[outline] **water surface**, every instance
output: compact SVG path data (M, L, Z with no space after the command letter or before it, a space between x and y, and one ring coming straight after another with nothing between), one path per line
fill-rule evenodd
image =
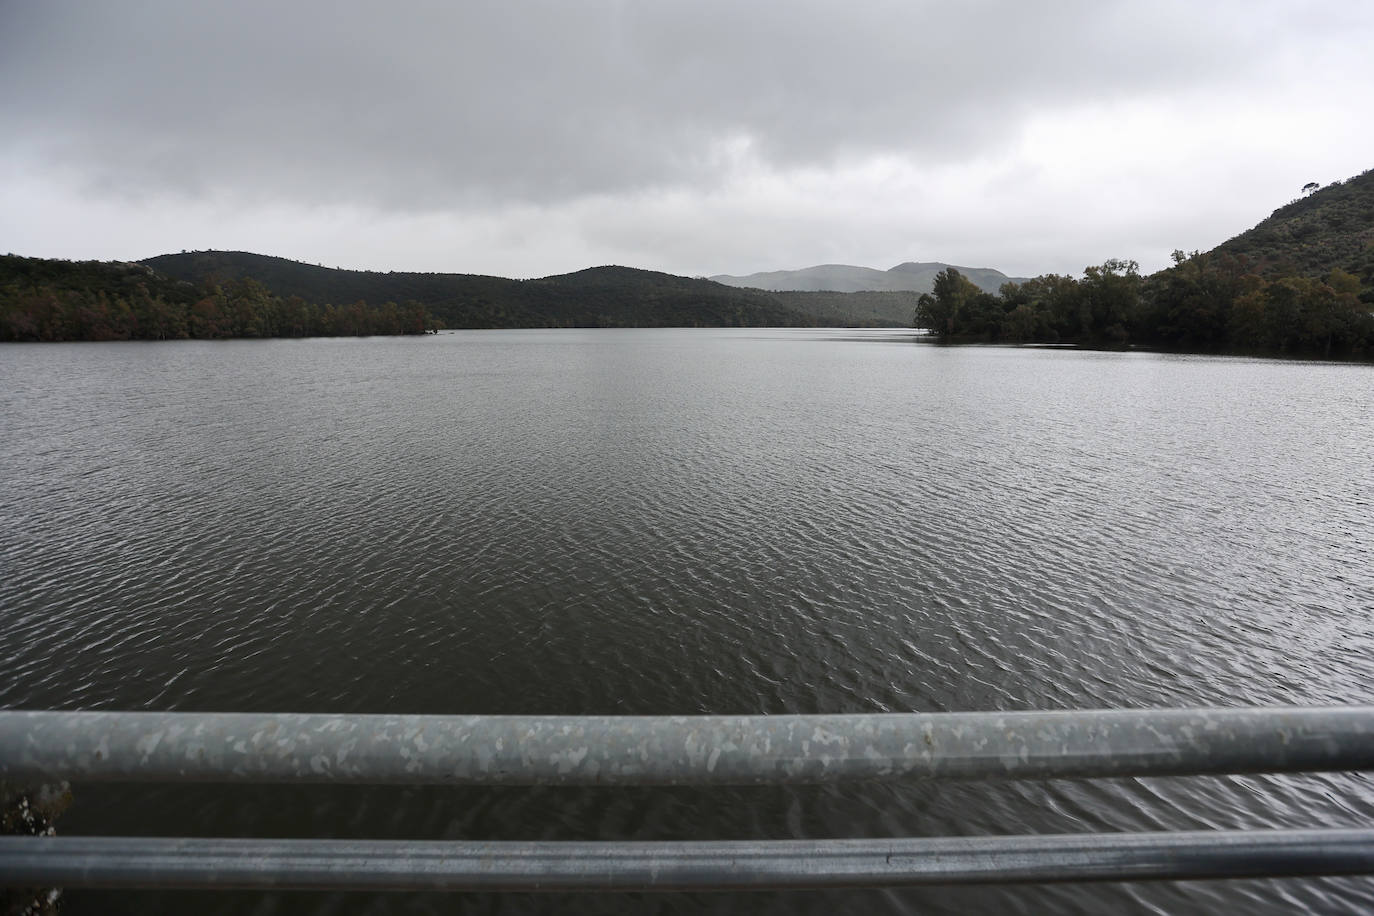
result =
M933 347L892 332L606 330L457 332L426 338L0 346L0 706L12 708L575 714L813 713L1374 702L1373 368L1369 366L1033 349ZM719 839L1336 826L1374 823L1374 790L1362 775L726 789L507 789L76 786L77 803L58 825L66 833L532 839ZM69 912L526 912L1021 912L1362 911L1374 908L1374 882L1360 879L800 893L580 896L70 893Z

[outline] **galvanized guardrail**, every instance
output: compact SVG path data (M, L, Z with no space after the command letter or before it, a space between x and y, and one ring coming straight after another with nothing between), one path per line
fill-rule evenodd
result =
M460 785L736 785L820 783L867 779L1002 777L1020 779L1179 775L1374 769L1374 707L1151 710L836 715L645 717L327 715L262 713L0 712L0 779L58 778L79 781L307 782Z
M1374 769L1374 707L1336 707L857 715L650 717L382 716L216 713L0 712L0 780L308 782L458 785L744 785L818 783L860 779L1079 778ZM521 890L765 888L984 882L1169 879L1374 873L1374 829L853 840L659 843L563 843L201 839L101 837L0 837L0 884L17 885Z
M669 890L747 890L945 884L1143 880L1367 874L1374 870L1374 830L1287 830L843 840L613 843L207 839L99 837L0 837L0 884L112 887L494 891Z

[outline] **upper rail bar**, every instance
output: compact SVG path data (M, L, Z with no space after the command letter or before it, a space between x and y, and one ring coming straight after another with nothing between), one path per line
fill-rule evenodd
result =
M860 779L946 778L965 779L993 777L1023 779L1374 770L1374 706L831 715L651 717L468 716L0 711L0 780L292 782L459 785L743 785L823 783Z

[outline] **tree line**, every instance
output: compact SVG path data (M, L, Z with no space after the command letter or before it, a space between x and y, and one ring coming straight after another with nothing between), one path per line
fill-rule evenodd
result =
M253 277L281 296L297 295L311 302L366 300L419 301L447 328L669 327L792 326L843 325L852 320L842 309L874 304L847 300L842 307L793 299L794 295L730 287L706 280L620 266L599 266L561 275L522 280L484 275L346 270L308 264L248 252L198 251L158 256L142 262L166 276L195 283L214 277ZM911 303L909 299L883 313L889 325L902 326L910 322Z
M1243 255L1175 251L1172 267L1143 278L1135 261L1112 260L1085 269L1082 279L1050 274L1021 283L1005 283L996 294L983 292L955 269L941 271L932 292L919 297L913 324L949 342L1069 343L1098 348L1146 347L1179 351L1374 359L1374 290L1362 290L1361 278L1336 268L1322 278L1292 275L1262 276L1250 270Z
M0 259L0 341L90 341L392 335L422 334L439 327L426 308L418 303L371 305L361 299L345 305L310 303L298 296L280 297L252 278L195 284L172 280L141 264L57 261L8 255Z

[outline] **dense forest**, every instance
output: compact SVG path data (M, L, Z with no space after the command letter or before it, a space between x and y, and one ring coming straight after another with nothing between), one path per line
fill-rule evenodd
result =
M419 303L371 305L360 299L338 306L307 301L300 297L275 295L255 279L245 278L196 284L167 277L143 264L115 262L71 262L8 255L0 258L0 341L28 341L337 336L422 334L437 328L436 320Z
M142 263L74 262L7 256L0 260L0 340L93 340L346 335L416 333L433 328L906 326L916 298L908 293L777 293L733 288L710 281L623 267L602 267L525 281L476 275L368 272L333 269L243 252L195 252L154 258Z
M1093 347L1144 347L1179 351L1374 359L1374 172L1366 172L1345 182L1338 182L1282 207L1261 224L1207 253L1175 251L1173 267L1142 277L1135 262L1114 260L1086 269L1080 279L1049 274L1021 283L1005 283L996 295L981 291L955 270L940 273L932 293L919 297L914 324L947 341L1070 343Z
M280 296L298 296L308 301L337 301L354 297L376 300L416 301L426 306L446 328L826 326L906 326L916 297L902 293L867 293L857 296L829 293L778 293L730 287L713 281L618 266L596 267L568 274L525 280L466 274L361 271L337 269L244 252L205 251L159 256L143 262L169 277L200 283L213 279L253 277Z
M1374 358L1374 299L1354 275L1336 268L1324 279L1295 276L1264 277L1252 271L1243 257L1175 252L1175 266L1144 279L1134 263L1114 260L1086 269L1081 279L1049 274L1020 284L1008 283L995 295L981 292L952 268L937 278L934 294L923 294L918 303L914 324L949 342L1071 343L1089 347L1122 348L1132 346L1181 351L1317 357Z

